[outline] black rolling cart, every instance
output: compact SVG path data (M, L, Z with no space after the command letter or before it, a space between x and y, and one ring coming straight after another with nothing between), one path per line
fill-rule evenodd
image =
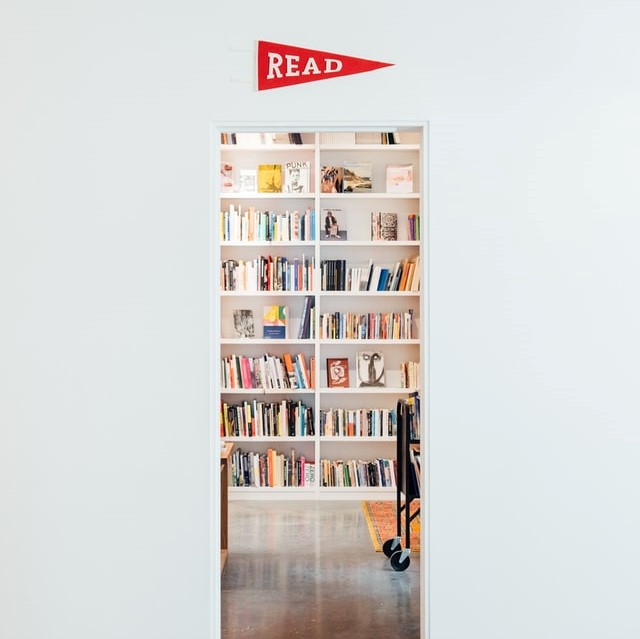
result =
M410 565L410 523L421 513L419 508L411 514L411 502L420 497L420 476L412 451L412 446L420 442L415 437L417 423L419 418L419 398L415 396L410 400L405 399L397 401L397 451L396 455L397 463L396 519L397 523L396 536L385 541L383 545L383 552L390 560L391 566L397 571L404 571ZM405 537L404 549L402 545L402 536L403 528Z

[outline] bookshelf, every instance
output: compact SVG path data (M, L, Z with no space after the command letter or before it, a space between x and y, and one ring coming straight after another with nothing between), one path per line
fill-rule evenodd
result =
M235 445L229 460L229 499L255 498L296 499L393 499L396 489L392 479L396 447L394 415L397 401L417 392L426 407L427 349L426 233L427 229L427 129L425 123L392 123L303 126L244 125L217 122L213 128L213 170L212 347L214 405L221 407L214 435ZM262 333L266 308L284 308L285 336L273 338ZM273 176L258 178L259 166L282 167L282 191L259 191L273 186ZM413 183L394 193L387 180L399 173L397 167L409 167ZM346 383L328 385L327 360L341 360ZM285 167L305 167L304 186L286 186ZM295 144L288 135L291 131L300 132Z

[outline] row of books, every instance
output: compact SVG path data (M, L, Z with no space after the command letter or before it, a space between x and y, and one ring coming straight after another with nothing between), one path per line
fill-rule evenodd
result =
M311 355L308 367L304 353L291 354L287 352L281 356L273 355L267 353L261 356L255 357L242 356L233 354L223 357L221 361L221 384L223 389L310 389L315 387L315 357Z
M254 400L231 405L226 402L221 402L221 437L254 437L313 436L315 432L313 407L307 405L300 400L284 400L277 402L270 402Z
M371 461L359 460L321 460L319 466L320 479L322 487L395 487L397 483L397 469L395 460L379 458Z
M375 265L371 259L366 267L347 267L347 261L343 259L325 260L321 261L321 281L322 291L420 291L420 256L416 256L397 261L394 266Z
M303 144L302 133L294 132L226 132L221 134L221 144L248 145L291 144ZM332 145L369 144L400 144L400 135L396 132L348 132L320 132L319 137L320 144Z
M307 460L304 455L297 455L295 449L288 455L269 448L266 453L247 451L237 448L232 453L230 459L230 473L231 485L235 487L300 487L313 485L315 481L315 464Z
M320 436L366 437L395 436L397 427L397 418L395 409L378 409L362 408L356 409L333 408L320 411Z
M273 256L269 255L247 260L226 259L222 261L220 272L220 285L222 290L227 291L309 291L313 289L313 274L315 267L315 257L310 257L303 255L299 258L288 258L284 256Z
M419 372L420 366L418 362L409 361L405 361L401 363L400 373L401 375L401 386L404 388L417 388L419 385Z
M308 208L302 213L297 210L281 212L265 211L256 210L255 207L249 207L243 210L241 206L236 207L230 203L228 211L221 212L220 223L220 235L223 241L243 242L250 241L288 242L293 241L314 241L316 236L315 210Z
M413 339L413 309L402 312L366 313L342 312L338 311L325 313L320 316L320 338L325 339Z
M399 143L399 137L397 133L391 132L321 132L319 135L320 144L333 145L370 144L395 144Z
M294 132L226 132L221 134L221 144L227 144L249 146L259 145L280 144L303 144L302 133Z

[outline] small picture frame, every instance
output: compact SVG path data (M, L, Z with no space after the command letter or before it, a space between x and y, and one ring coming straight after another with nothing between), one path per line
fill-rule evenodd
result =
M344 387L349 387L350 383L349 376L349 362L348 358L327 358L327 384L329 388Z

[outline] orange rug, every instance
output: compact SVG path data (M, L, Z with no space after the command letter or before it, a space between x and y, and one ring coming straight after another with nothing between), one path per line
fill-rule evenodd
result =
M382 546L387 540L396 536L397 530L396 512L397 504L395 499L382 501L363 501L362 506L374 548L378 552L382 552ZM410 528L410 543L412 552L420 552L420 514L411 521ZM404 524L406 515L403 509L401 513L402 535L401 546L405 546L405 539ZM412 514L420 508L420 500L413 500L410 505L410 510Z

